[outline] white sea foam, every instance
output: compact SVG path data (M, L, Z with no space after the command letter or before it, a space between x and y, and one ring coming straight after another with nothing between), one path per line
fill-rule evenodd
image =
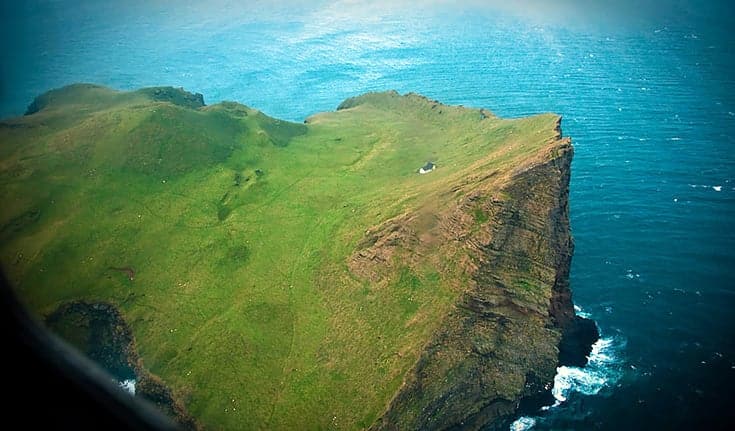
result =
M510 431L527 431L533 428L536 424L536 419L531 417L523 416L513 422L510 426Z
M126 391L132 395L135 395L136 387L136 380L134 379L125 379L127 380L119 381L118 384L122 389Z
M575 314L581 317L586 318L590 318L590 314L584 311L583 310L582 308L577 305L574 305Z
M600 338L592 347L587 366L583 368L564 366L558 367L552 390L552 394L556 401L554 405L558 405L567 400L571 393L576 392L586 395L595 395L603 388L617 382L620 376L619 372L613 365L618 361L616 352L617 346L614 338Z
M719 192L721 191L723 186L721 185L717 185L697 184L687 184L692 188L700 188L711 189L715 191Z
M583 368L566 366L558 367L551 393L556 401L551 405L542 407L540 411L546 411L555 408L563 403L574 393L586 395L595 395L605 388L614 386L622 375L619 353L624 346L624 342L620 339L615 337L601 337L592 346L587 365ZM526 431L531 429L538 423L538 417L523 416L511 424L510 431ZM581 307L574 305L576 314L583 317L589 317L589 314L584 312Z

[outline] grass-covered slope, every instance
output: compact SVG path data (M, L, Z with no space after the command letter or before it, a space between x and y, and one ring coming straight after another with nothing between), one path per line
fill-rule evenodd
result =
M207 429L349 429L369 427L383 415L425 348L475 281L481 262L467 240L482 237L496 221L488 203L514 198L506 189L520 173L556 157L567 142L559 139L557 116L549 114L511 120L497 118L487 111L447 106L414 94L401 96L394 92L369 94L345 101L337 111L315 115L302 124L279 121L235 102L204 106L201 96L170 88L120 92L92 85L75 85L47 93L34 101L26 116L0 122L0 247L2 264L26 304L39 315L48 315L61 304L74 300L104 301L116 305L132 329L143 365L166 382L192 415ZM543 311L549 308L551 286L539 284L530 267L516 270L529 272L510 291ZM438 169L422 176L416 171L430 160ZM554 349L558 336L548 339Z

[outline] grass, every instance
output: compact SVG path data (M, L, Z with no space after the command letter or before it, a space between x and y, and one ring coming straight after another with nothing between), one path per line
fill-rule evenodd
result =
M347 263L367 230L401 214L427 215L425 231L432 230L431 217L453 206L462 192L484 181L485 173L499 171L503 176L539 155L553 137L557 117L550 114L515 120L485 117L477 110L442 105L418 96L376 93L348 100L344 110L312 116L305 125L272 119L251 108L230 102L200 108L189 106L191 98L166 89L164 101L151 90L125 93L94 86L71 86L41 98L36 114L0 122L1 261L26 305L40 315L71 299L101 299L117 304L132 327L144 366L164 379L205 427L215 429L353 429L369 426L383 410L428 339L461 292L462 268L452 263L461 259L441 244L426 248L418 258L405 249L375 282L352 274ZM415 173L429 159L438 167L427 176ZM134 267L135 280L109 267ZM477 223L487 223L488 215L476 209L472 216Z

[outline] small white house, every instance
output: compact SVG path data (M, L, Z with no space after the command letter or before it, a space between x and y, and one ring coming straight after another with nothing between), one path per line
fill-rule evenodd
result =
M436 166L435 164L431 162L427 162L426 165L425 165L418 170L419 174L425 174L433 171L434 169L435 171Z

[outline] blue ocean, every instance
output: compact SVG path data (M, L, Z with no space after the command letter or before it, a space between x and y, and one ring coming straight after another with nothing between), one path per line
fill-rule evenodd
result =
M571 221L576 244L571 280L577 312L595 319L602 334L585 369L560 367L552 390L556 401L537 411L527 412L510 426L512 430L735 429L735 136L735 12L728 2L661 1L624 2L538 1L356 1L174 1L33 0L0 6L0 118L21 114L35 96L49 89L77 82L93 82L124 90L165 84L203 93L208 103L232 99L280 118L299 121L314 113L334 109L345 98L368 91L393 89L420 93L445 103L488 108L502 117L516 117L550 111L563 115L563 134L572 137L576 149L571 182Z

